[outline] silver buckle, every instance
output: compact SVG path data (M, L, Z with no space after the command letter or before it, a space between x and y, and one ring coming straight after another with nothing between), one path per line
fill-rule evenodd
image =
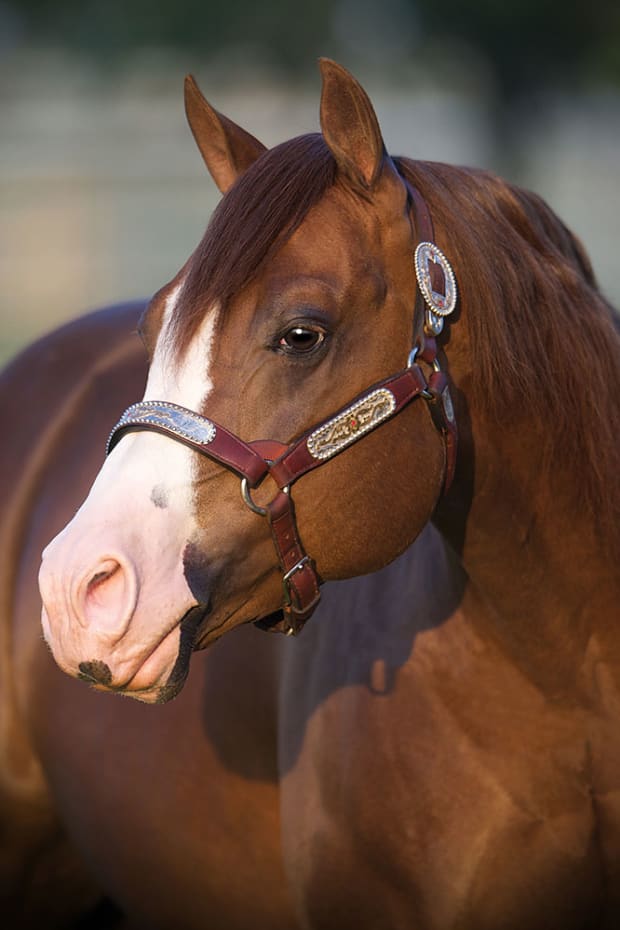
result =
M288 607L292 605L292 601L290 580L293 575L299 571L303 570L304 566L310 563L311 559L309 555L305 554L296 564L283 575L282 581L284 600L284 607Z

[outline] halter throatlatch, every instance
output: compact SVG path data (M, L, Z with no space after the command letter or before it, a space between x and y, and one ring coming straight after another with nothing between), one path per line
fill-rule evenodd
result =
M143 401L130 406L113 429L108 440L106 452L110 452L127 430L153 430L181 442L239 475L244 501L252 511L268 518L282 574L283 592L282 616L276 614L256 623L263 628L295 635L318 606L321 582L312 559L303 548L297 527L291 488L299 478L322 465L396 415L418 397L423 397L428 404L434 424L444 439L445 457L443 491L447 491L453 478L456 458L457 431L447 375L441 368L437 355L436 337L442 330L444 317L451 313L456 303L456 282L448 261L434 244L432 222L425 202L417 190L407 185L413 209L416 232L423 241L416 248L415 267L418 284L413 325L423 325L416 336L405 369L371 386L334 414L312 428L288 445L272 440L244 441L219 424L191 410L163 401ZM269 474L279 489L274 499L263 507L253 501L251 493ZM420 360L432 367L428 380L418 364Z

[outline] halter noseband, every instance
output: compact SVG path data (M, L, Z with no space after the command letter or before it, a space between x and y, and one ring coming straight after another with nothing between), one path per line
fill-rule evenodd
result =
M416 189L407 184L417 232L422 240L415 250L415 268L418 285L414 311L414 326L424 320L423 330L416 336L405 369L373 385L355 397L353 401L288 445L274 440L244 441L224 427L191 410L163 401L143 401L128 407L111 432L106 449L108 455L126 430L153 430L181 442L239 475L243 499L252 511L268 518L283 577L282 618L278 613L256 623L262 628L297 635L320 601L320 581L313 560L304 550L299 536L290 488L300 477L317 468L397 414L419 396L427 400L434 424L444 439L445 455L443 490L445 494L452 481L456 459L457 432L447 376L438 362L436 338L442 331L444 317L453 311L456 301L456 284L449 262L435 245L432 222L426 203ZM253 501L251 493L269 474L279 489L274 499L262 508ZM420 358L433 369L427 379L418 364Z

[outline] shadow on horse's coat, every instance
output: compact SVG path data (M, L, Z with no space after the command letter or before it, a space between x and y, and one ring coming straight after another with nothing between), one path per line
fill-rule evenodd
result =
M293 769L303 745L306 727L315 710L340 689L357 685L378 698L387 698L396 687L399 671L410 659L418 633L439 626L454 613L461 599L464 577L460 581L457 569L455 587L437 591L432 587L430 566L421 560L412 566L409 559L402 557L378 573L364 577L353 587L347 582L335 582L325 590L324 596L328 606L332 596L337 597L339 587L347 595L350 587L350 605L346 623L335 624L329 635L329 648L321 657L321 664L326 671L325 676L318 679L303 712L283 743L279 759L281 776ZM256 771L254 757L232 741L227 733L225 720L210 712L214 701L221 700L235 684L230 675L230 662L223 661L205 683L204 724L207 735L224 764L247 778L261 778L263 773ZM397 584L407 602L424 602L428 610L412 623L393 608L391 593ZM424 551L433 562L448 560L452 557L442 546L433 527L428 527L423 534ZM310 652L326 649L321 643L317 625L310 623L303 634ZM377 625L369 626L365 621L367 611L378 618ZM247 713L251 719L252 707L248 704ZM234 645L230 651L234 662ZM226 649L223 641L219 649Z
M149 305L111 308L71 324L30 348L6 370L0 383L0 429L11 445L1 462L1 811L5 835L0 862L3 907L12 927L67 926L107 894L138 927L312 930L610 930L620 924L619 578L618 330L580 244L541 200L484 172L388 157L366 93L343 68L323 61L322 131L269 150L206 103L191 79L185 88L188 117L202 156L224 196L196 253ZM414 249L433 236L456 273L459 303L434 342L432 313L448 295L448 265L428 269L432 301L425 306L414 274ZM317 574L325 583L321 603L298 638L267 636L249 623L279 611L304 618ZM452 452L446 369L460 435L454 480L448 488ZM133 405L101 468L102 447L120 414L145 391L145 404ZM60 671L42 641L35 579L43 547L43 629ZM139 699L121 702L106 690Z

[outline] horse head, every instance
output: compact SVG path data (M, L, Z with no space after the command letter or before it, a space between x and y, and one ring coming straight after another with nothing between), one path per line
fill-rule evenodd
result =
M413 256L420 237L411 188L386 151L373 107L360 85L340 65L322 61L321 133L302 136L267 151L255 138L209 106L191 78L186 83L186 107L190 126L210 173L224 195L199 246L175 278L152 298L139 329L151 361L143 403L131 408L112 438L111 450L82 508L45 551L40 577L45 636L59 665L68 673L147 702L167 701L183 686L192 649L204 647L238 625L268 617L281 608L288 536L303 554L293 571L310 565L316 583L377 571L407 548L429 520L441 493L446 467L446 437L426 403L407 400L438 397L410 350L423 351L424 308L420 309ZM330 427L335 450L310 454L310 466L287 472L282 462L291 448L308 456L308 437L318 438L317 424ZM363 406L375 389L396 396L397 416ZM271 530L281 514L272 512L274 501L284 501L286 525L275 548ZM400 371L411 394L401 405L395 382L385 380ZM363 417L378 417L382 427L366 429ZM356 442L360 418L364 440Z

